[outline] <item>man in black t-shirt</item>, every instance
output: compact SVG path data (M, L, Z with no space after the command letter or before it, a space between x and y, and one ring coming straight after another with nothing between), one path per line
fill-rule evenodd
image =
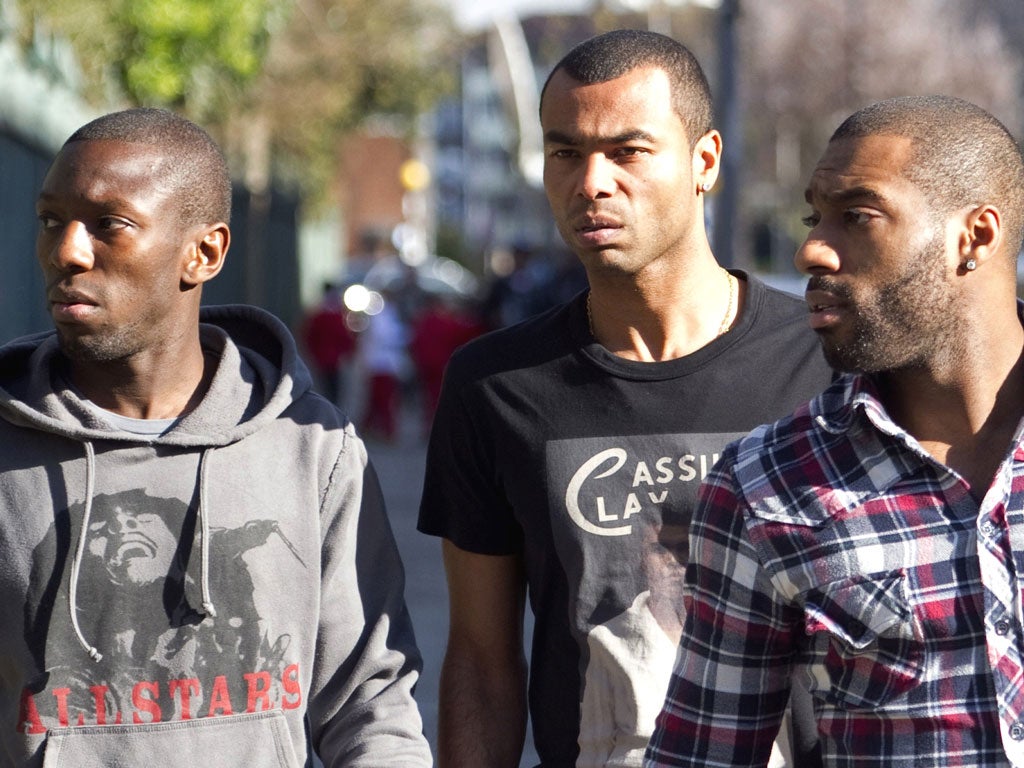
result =
M701 480L726 444L759 424L781 416L828 385L830 374L806 321L805 304L742 273L722 269L711 252L704 226L704 199L719 175L722 141L713 127L708 83L691 53L678 42L656 33L621 30L591 39L571 51L551 73L541 97L546 190L560 233L586 269L590 288L563 306L472 342L455 355L448 368L431 438L419 529L441 537L450 595L450 634L441 679L439 766L517 766L521 757L529 699L536 749L544 767L639 765L667 686L679 630L678 588L687 556L685 532ZM530 665L523 658L523 623L526 594L536 618Z

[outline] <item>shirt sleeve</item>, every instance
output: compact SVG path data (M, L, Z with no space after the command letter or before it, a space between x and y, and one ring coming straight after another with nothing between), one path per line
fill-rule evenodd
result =
M320 607L315 667L308 710L313 746L327 768L427 768L433 763L413 693L422 664L404 597L404 572L377 477L362 443L348 427L345 442L322 506L322 550Z
M679 653L664 705L646 753L645 767L688 766L707 768L767 765L787 704L798 622L793 610L778 596L746 533L744 504L736 497L728 451L703 484L690 531L690 560L686 570L687 612Z
M510 555L521 551L523 534L503 486L497 447L503 438L503 425L495 421L494 410L487 401L484 386L462 371L457 354L446 369L438 406L433 422L428 447L423 492L419 511L418 528L421 532L446 538L462 550L485 555Z

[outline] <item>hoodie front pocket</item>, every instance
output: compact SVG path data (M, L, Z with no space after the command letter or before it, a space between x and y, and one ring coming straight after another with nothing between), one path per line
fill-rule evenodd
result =
M208 765L220 768L300 768L304 763L297 759L284 714L277 710L263 713L131 726L115 725L53 729L47 736L43 768L101 768L163 765L170 761L177 765Z
M809 639L809 663L817 695L842 708L875 708L908 691L918 683L923 673L924 644L904 592L905 577L901 572L860 576L828 584L807 594L805 601L805 630Z

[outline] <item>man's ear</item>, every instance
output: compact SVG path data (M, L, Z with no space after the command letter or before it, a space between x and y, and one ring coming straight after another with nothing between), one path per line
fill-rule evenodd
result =
M189 286L200 285L216 276L222 268L230 243L230 231L228 225L224 223L217 223L204 229L199 240L194 243L185 263L182 273L182 283Z
M722 138L717 130L710 130L701 137L695 145L692 157L693 167L692 171L698 194L709 191L714 185L719 175L722 149Z

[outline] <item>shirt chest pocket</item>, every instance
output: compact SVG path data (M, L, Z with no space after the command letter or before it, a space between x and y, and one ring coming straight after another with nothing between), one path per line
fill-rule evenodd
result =
M805 600L805 629L808 641L806 659L811 677L811 688L816 695L841 708L873 708L881 706L912 689L923 677L924 645L920 630L904 592L904 574L886 573L851 578L831 583L807 593Z

